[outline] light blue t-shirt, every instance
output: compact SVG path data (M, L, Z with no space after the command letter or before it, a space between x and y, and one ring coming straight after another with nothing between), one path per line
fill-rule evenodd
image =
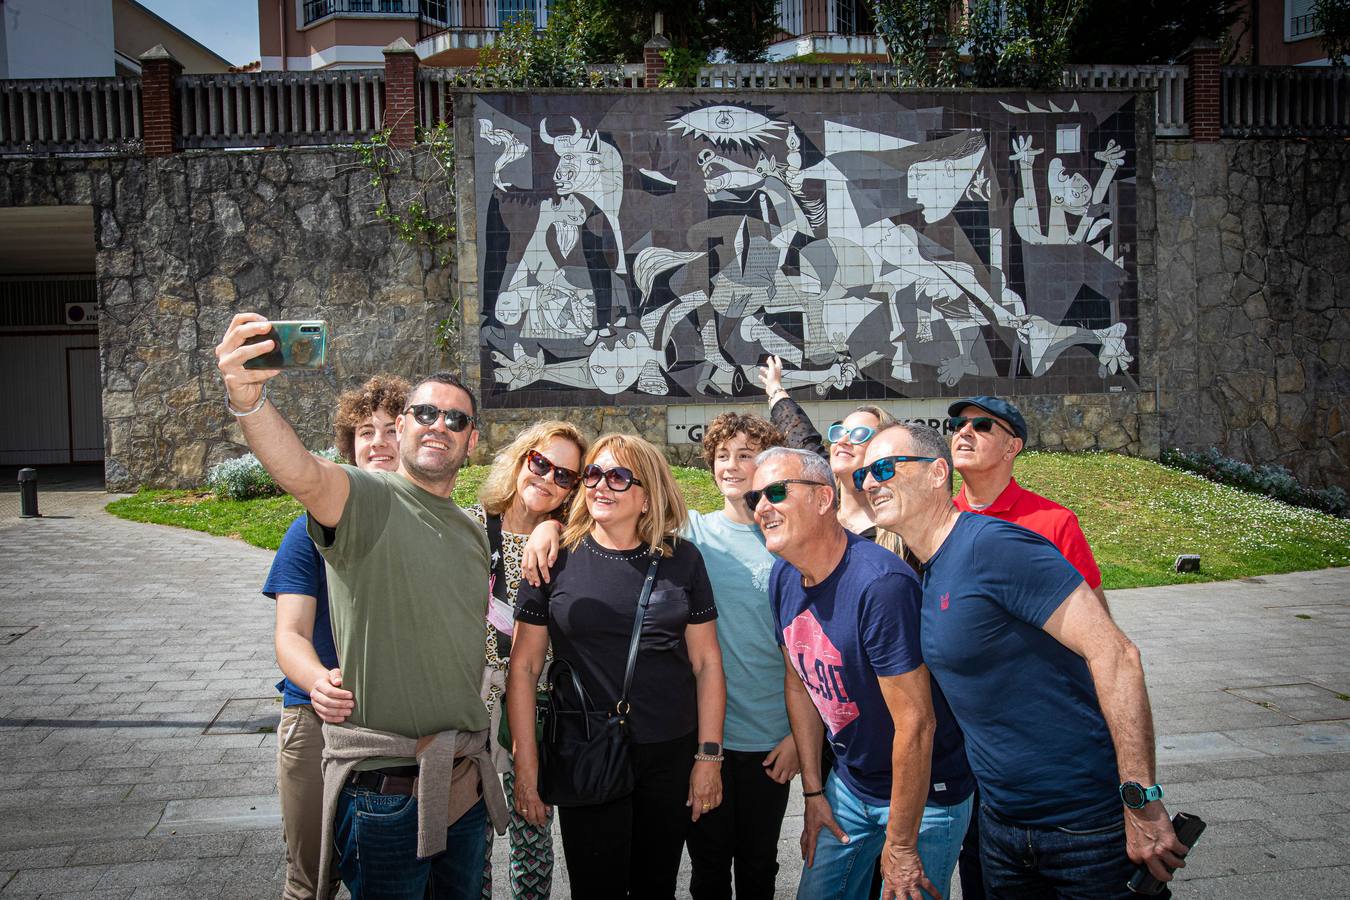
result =
M718 608L718 635L727 687L727 702L723 743L729 750L763 752L771 751L790 731L784 699L784 665L768 595L769 576L776 558L765 549L763 536L756 525L730 522L721 510L708 514L691 511L687 535L703 556Z

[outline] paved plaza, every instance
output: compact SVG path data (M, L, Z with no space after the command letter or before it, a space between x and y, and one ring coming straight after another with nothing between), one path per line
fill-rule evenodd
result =
M43 491L41 520L19 520L17 499L8 484L0 495L0 794L0 897L207 898L280 896L283 864L274 773L277 668L272 648L272 604L258 593L272 554L232 540L118 520L101 511L108 495L70 488ZM1350 897L1350 568L1212 584L1112 592L1114 615L1143 650L1158 729L1159 774L1171 810L1196 812L1210 824L1177 892L1180 897ZM801 800L794 796L781 846L779 896L793 895ZM564 875L554 896L567 897Z

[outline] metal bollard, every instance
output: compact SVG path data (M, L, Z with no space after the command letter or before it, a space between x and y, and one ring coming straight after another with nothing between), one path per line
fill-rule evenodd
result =
M18 478L20 489L20 518L30 518L41 517L38 508L37 479L37 471L32 468L19 469Z

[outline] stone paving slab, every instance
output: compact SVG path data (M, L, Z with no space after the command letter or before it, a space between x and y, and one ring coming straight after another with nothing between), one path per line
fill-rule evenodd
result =
M272 605L257 593L272 555L232 540L121 521L102 512L107 494L52 491L52 517L27 522L0 516L0 624L33 628L0 647L0 846L0 900L12 897L211 898L279 896L284 870L274 782L275 736L269 733L204 735L228 701L273 697ZM1211 824L1176 889L1179 897L1350 896L1350 703L1337 695L1350 694L1350 570L1340 569L1214 584L1112 592L1112 611L1143 652L1157 722L1159 771L1171 809L1197 812ZM778 896L792 896L798 873L802 801L794 790L780 842ZM559 859L555 897L567 898L565 867ZM497 872L505 872L506 841L494 845ZM687 896L687 862L679 890ZM506 896L499 875L496 896Z

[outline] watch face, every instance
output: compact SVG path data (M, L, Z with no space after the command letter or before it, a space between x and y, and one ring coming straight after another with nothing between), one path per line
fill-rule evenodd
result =
M1146 802L1144 792L1141 786L1136 783L1131 782L1120 785L1120 794L1123 801L1126 805L1132 808L1140 808L1144 806Z
M720 755L722 749L720 744L713 742L704 742L699 745L699 752L704 755L715 756Z

